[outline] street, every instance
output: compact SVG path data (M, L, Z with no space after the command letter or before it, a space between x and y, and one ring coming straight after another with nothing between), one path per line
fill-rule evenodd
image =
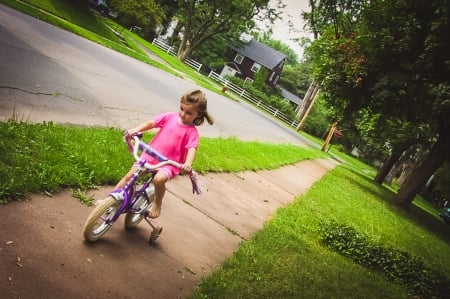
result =
M125 129L152 118L159 113L169 111L177 111L181 95L187 90L199 87L192 82L172 75L142 62L119 53L6 7L0 5L0 101L0 120L14 118L20 121L40 122L47 121L85 125L114 127ZM208 109L216 121L213 126L205 125L198 128L202 137L229 137L234 136L242 140L255 140L267 142L303 145L305 141L293 129L283 125L246 103L231 100L219 94L205 90L208 100Z

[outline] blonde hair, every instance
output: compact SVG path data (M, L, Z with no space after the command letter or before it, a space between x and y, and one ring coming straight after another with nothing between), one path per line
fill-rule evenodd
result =
M183 94L181 98L181 103L188 105L193 105L197 108L198 116L194 121L194 125L198 126L203 124L205 117L209 125L213 125L214 121L213 117L208 113L207 108L207 100L205 94L200 90L190 90Z

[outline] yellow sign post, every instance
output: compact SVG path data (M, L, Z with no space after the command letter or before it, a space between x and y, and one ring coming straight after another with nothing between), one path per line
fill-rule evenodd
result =
M337 126L337 122L333 123L326 139L324 144L321 149L321 151L325 151L325 150L330 142L332 138Z

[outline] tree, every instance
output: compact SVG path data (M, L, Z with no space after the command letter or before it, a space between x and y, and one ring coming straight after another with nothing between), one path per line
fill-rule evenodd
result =
M371 0L342 0L338 1L334 0L309 0L309 3L311 10L310 12L303 12L302 15L306 22L306 26L310 28L314 36L314 39L318 39L326 28L332 28L336 37L339 37L341 33L352 32L354 26L358 21L361 14L364 8Z
M270 30L265 32L261 35L257 33L253 33L254 38L260 42L282 53L286 56L285 63L287 65L296 65L298 62L298 56L293 49L292 49L286 44L279 40L275 39L273 39L271 29L268 29Z
M129 27L132 26L138 26L142 28L144 35L154 31L161 23L164 17L164 13L161 7L153 0L111 0L111 5L114 11L118 12L119 18L119 22L125 26Z
M278 83L281 86L295 94L301 98L303 98L312 80L310 76L311 72L310 70L310 66L309 62L301 62L294 65L286 65L284 66L282 75Z
M366 109L387 119L401 119L396 128L380 142L391 142L396 156L406 146L399 146L411 140L410 136L392 143L398 130L409 124L414 127L413 132L424 125L428 133L425 140L434 142L428 154L406 180L395 198L396 204L408 208L414 197L430 177L450 156L450 84L447 80L450 76L450 38L446 32L450 29L449 14L449 5L444 1L434 2L423 0L397 0L395 1L349 1L355 3L359 2L355 9L346 10L341 7L327 8L333 22L327 22L325 18L314 20L315 27L321 38L313 43L309 50L314 63L314 73L321 85L321 91L329 103L337 112L336 117L342 121L353 122L357 119L359 111ZM354 16L344 16L343 12L358 13ZM377 129L387 128L382 126Z
M450 39L446 33L450 28L448 3L442 2L423 1L396 1L388 6L374 5L367 13L367 30L383 30L384 34L374 34L373 43L391 47L379 49L381 54L376 60L380 66L384 68L383 73L400 74L403 85L400 90L404 94L398 98L403 110L392 109L392 100L384 104L399 115L419 127L424 124L428 124L429 138L434 143L426 156L411 173L402 186L397 195L395 200L398 205L408 208L415 196L439 167L450 158L450 85L448 81L450 70L447 66L450 62ZM381 17L389 17L389 20L383 21L380 29L380 12L386 14Z
M165 35L171 23L173 18L176 14L178 10L178 1L176 0L157 0L157 1L163 12L164 16L162 23L162 28L159 33L161 35Z
M215 36L220 35L226 39L237 40L242 33L249 32L255 25L254 17L264 12L267 18L277 18L277 11L268 7L269 0L259 0L253 1L249 0L229 1L214 0L210 1L184 0L179 2L179 8L177 16L179 24L182 29L182 38L178 52L178 57L181 61L188 57L205 42Z

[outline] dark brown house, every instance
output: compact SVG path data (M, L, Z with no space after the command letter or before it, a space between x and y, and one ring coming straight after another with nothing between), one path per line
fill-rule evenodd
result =
M270 47L253 39L241 46L231 46L231 50L232 50L230 58L232 61L226 63L221 73L222 76L229 75L240 77L242 79L248 81L248 80L253 81L256 74L264 68L268 70L267 74L266 82L270 87L274 88L276 85L281 75L283 68L286 56Z

